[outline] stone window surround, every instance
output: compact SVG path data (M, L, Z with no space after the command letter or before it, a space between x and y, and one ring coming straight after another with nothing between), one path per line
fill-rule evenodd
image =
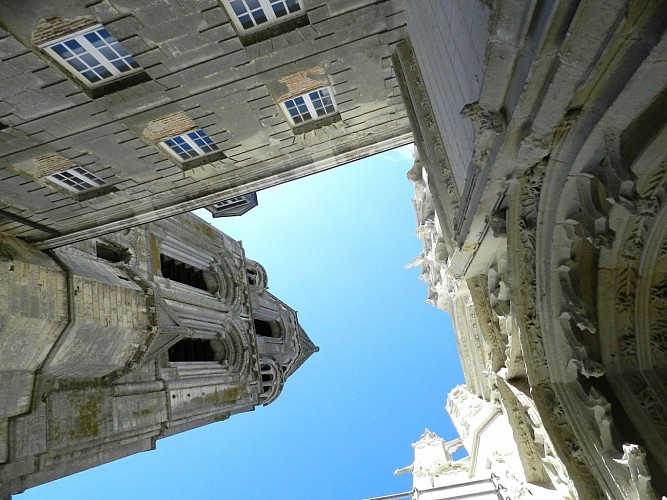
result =
M45 176L45 178L59 186L75 193L79 193L96 189L104 186L108 183L82 167L76 166L75 167Z
M216 144L203 129L197 128L181 134L166 138L159 143L162 148L174 159L182 164L186 163L211 155L221 152Z
M223 152L206 130L196 124L194 120L183 110L153 119L145 124L139 133L147 143L155 147L178 166L184 170L188 170L198 166L227 158ZM189 151L197 154L187 159L181 156L166 143L178 139L186 142ZM197 133L197 138L189 138L188 134ZM202 142L202 148L196 144L195 140Z
M298 5L298 10L290 12L287 3L294 3L287 0L255 0L255 8L248 5L254 0L222 0L222 3L227 13L235 28L240 35L244 35L262 30L274 25L290 20L305 14L305 8L303 4L303 0L295 0ZM251 14L254 12L263 14L265 20L258 24L256 17ZM244 12L240 14L233 8L232 2L237 5L243 4ZM286 13L278 17L274 6L282 6ZM247 17L253 27L244 27L240 17Z
M109 183L109 179L102 179L90 170L90 165L95 166L95 162L87 161L83 166L57 153L48 153L26 161L11 165L10 168L21 175L25 176L35 182L62 193L77 201L82 201L116 191L116 187Z
M103 25L98 23L92 26L76 31L39 45L39 47L52 57L58 64L87 88L91 89L104 86L112 82L134 75L143 71L133 58L122 46L118 40L106 30ZM54 48L72 40L76 41L85 51L82 55L91 55L99 65L95 68L102 68L111 75L105 78L99 75L99 80L94 82L85 77L83 72L77 69L59 54ZM105 45L97 48L85 36L94 33L101 33L102 31L110 36L104 41ZM131 69L121 70L115 66L109 58L99 50L106 48L105 52L111 50L120 56L113 61L120 62ZM86 66L86 72L91 71L91 64L77 57L82 66Z
M324 119L329 118L338 114L338 110L333 91L332 86L323 86L279 102L279 105L290 125L294 128L302 127ZM293 116L290 112L287 103L294 103L295 106L301 106L305 105L307 109L307 113L311 118L296 122ZM313 101L321 100L327 97L330 99L330 104L321 103L320 106ZM303 112L297 110L297 116L304 117ZM303 104L295 102L301 98L303 100ZM318 98L312 98L315 93L319 94ZM318 113L318 110L323 110L324 114ZM328 110L331 106L334 110ZM322 95L324 91L327 95Z

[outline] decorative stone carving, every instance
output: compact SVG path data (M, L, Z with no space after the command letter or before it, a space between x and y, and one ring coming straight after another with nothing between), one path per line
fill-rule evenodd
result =
M423 136L415 138L423 161L428 161L430 168L437 169L438 181L442 180L447 196L450 220L446 221L453 229L453 217L458 209L460 201L459 193L456 187L447 155L428 95L420 69L413 50L408 41L402 41L397 46L396 57L394 57L394 67L398 77L398 81L404 97L411 96L415 114L415 122L419 116L420 131L416 134ZM428 148L428 155L423 154L422 148Z
M638 445L625 443L623 446L623 458L617 461L623 464L630 468L632 483L636 490L639 498L650 498L654 497L654 493L650 483L651 476L646 465L645 453Z
M498 111L491 109L487 106L478 102L474 102L465 105L461 111L461 115L472 120L475 132L473 162L477 168L482 168L489 154L496 136L504 131L505 125L505 121L502 114Z
M537 308L536 299L539 295L536 278L537 228L540 196L549 157L543 159L525 172L520 179L519 186L511 193L514 200L508 211L508 226L513 228L508 234L508 253L511 257L511 265L514 276L511 288L517 292L512 296L513 306L517 307L517 323L531 386L530 394L534 400L549 436L558 436L554 440L558 448L556 454L565 465L569 475L574 474L579 485L585 485L589 493L593 495L601 494L574 430L558 395L552 386L554 382L548 365L543 336L543 331ZM586 399L584 393L580 397Z

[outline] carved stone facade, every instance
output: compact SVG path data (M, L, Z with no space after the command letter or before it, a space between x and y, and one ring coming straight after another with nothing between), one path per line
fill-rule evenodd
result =
M409 473L413 475L412 498L435 500L460 497L482 499L512 498L517 500L533 498L548 499L576 499L572 484L566 481L560 481L555 489L549 479L542 482L526 476L522 456L513 437L511 425L498 400L488 401L474 394L464 386L458 386L451 391L447 400L447 409L460 437L447 442L427 429L418 442L414 443L415 457L413 464L398 470L394 474ZM452 456L462 447L467 451L467 456L456 459Z
M160 221L44 253L9 235L0 239L0 272L5 286L0 302L0 391L0 497L138 452L154 449L156 440L271 403L281 392L284 382L317 349L299 325L295 312L267 291L267 275L261 265L246 258L240 244L192 215Z
M420 69L420 74L404 73L402 88L410 93L408 111L412 116L418 154L408 177L414 182L418 233L425 245L420 259L423 279L429 284L429 302L451 313L468 389L483 401L495 402L511 426L526 481L574 498L650 498L667 493L667 399L665 385L667 307L665 297L667 266L667 128L665 86L667 79L665 33L667 18L666 2L474 2L486 12L487 28L471 35L469 50L483 46L483 79L467 82L475 69L470 67L446 101L434 90L437 67L457 67L457 54L447 50L436 56L412 36L421 23L422 10L408 6L408 29L412 42L396 52L402 66ZM436 106L469 122L470 134L446 145L451 127L432 118ZM453 8L441 7L447 23L468 26L466 10L457 2ZM433 179L457 175L462 178L454 203ZM435 28L422 36L446 45L448 35ZM433 142L443 144L445 162L432 154ZM457 39L458 54L465 50L466 40Z
M395 43L405 37L404 0L312 0L263 2L252 10L259 20L262 10L299 6L300 15L284 22L267 12L266 22L248 34L239 32L234 11L227 0L196 0L186 3L170 0L142 3L113 0L96 1L0 0L0 231L25 239L45 250L197 209L224 202L411 142L411 130L391 63ZM95 176L100 181L89 190L76 192L34 170L35 159L55 155ZM335 113L299 124L290 122L281 105L287 100L324 88L335 104ZM100 28L134 66L127 75L97 81L124 64L90 45L87 31ZM200 134L214 146L202 150L182 136ZM171 150L164 142L176 137L190 144L187 152ZM64 41L77 48L77 55L70 51ZM231 2L240 10L243 2ZM86 71L100 71L97 77Z
M167 404L187 404L189 383L208 377L242 386L212 389L222 400L218 418L274 397L274 388L304 359L294 355L299 345L309 346L288 309L261 289L266 280L261 266L246 263L238 247L200 254L186 246L170 216L236 198L415 140L418 157L408 177L416 183L418 227L426 248L419 261L432 303L452 313L468 390L486 402L498 401L513 430L526 482L580 498L644 498L667 493L667 200L666 0L421 0L302 0L298 15L248 34L221 1L133 3L118 0L53 2L0 0L0 260L9 286L0 291L0 311L7 319L2 337L0 400L7 402L0 419L0 456L13 490L76 470L60 452L93 443L103 447L109 429L122 433L135 417L145 450L169 425L161 417L142 428L145 415L167 415ZM187 374L166 362L171 343L193 337L201 341L171 351L182 359L190 350L214 359ZM115 401L145 393L163 401L113 420ZM26 432L54 407L63 408L63 425L56 435ZM314 121L299 127L287 106L305 89ZM205 294L184 293L163 273L195 279ZM129 72L98 86L98 77L126 66ZM98 353L91 331L113 340ZM196 159L176 146L177 139L199 149ZM104 56L90 40L105 48L123 46L115 56ZM80 57L80 49L99 58L100 67ZM266 364L256 357L263 347L274 354ZM90 243L110 233L99 254ZM17 332L38 331L31 346ZM130 310L114 316L112 298ZM165 372L143 375L145 362ZM105 415L104 424L92 425L90 415ZM277 348L281 330L294 335ZM161 219L152 227L116 232ZM125 453L110 447L106 460Z

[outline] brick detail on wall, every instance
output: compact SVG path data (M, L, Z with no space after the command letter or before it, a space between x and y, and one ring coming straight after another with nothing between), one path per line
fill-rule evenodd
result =
M73 168L77 166L74 162L56 153L46 154L48 155L39 156L33 160L36 168L37 176L42 177Z
M40 21L33 33L32 38L32 43L37 46L41 45L65 35L79 31L100 23L94 17L88 16L82 16L72 19L57 17L49 18Z
M277 98L278 102L303 94L312 90L330 85L329 81L323 67L314 67L283 77L278 80L285 88L281 89L284 93Z
M184 112L179 112L168 116L154 120L148 123L142 134L146 140L153 142L170 137L182 134L196 128L195 122Z

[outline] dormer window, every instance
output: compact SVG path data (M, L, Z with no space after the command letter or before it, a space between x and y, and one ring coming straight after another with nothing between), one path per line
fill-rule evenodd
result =
M141 67L135 60L109 32L100 24L67 35L51 41L40 47L58 61L72 74L90 88L97 87L140 71Z
M211 205L206 207L212 214L214 218L221 217L239 216L244 214L258 205L257 194L253 192L243 195L230 198L216 202Z
M105 181L97 176L81 167L75 167L70 169L57 172L45 177L58 185L63 187L70 191L77 193L98 188L106 185Z
M251 202L244 196L237 196L232 198L220 201L213 204L212 207L217 210L245 205L249 204Z
M302 124L321 119L336 113L337 109L333 94L331 87L323 87L292 98L281 102L280 105L288 120L292 126L298 126Z
M218 152L219 148L209 136L202 129L198 129L166 139L160 143L167 152L181 162L186 162Z
M222 0L239 33L245 33L253 31L302 15L305 11L301 0Z

